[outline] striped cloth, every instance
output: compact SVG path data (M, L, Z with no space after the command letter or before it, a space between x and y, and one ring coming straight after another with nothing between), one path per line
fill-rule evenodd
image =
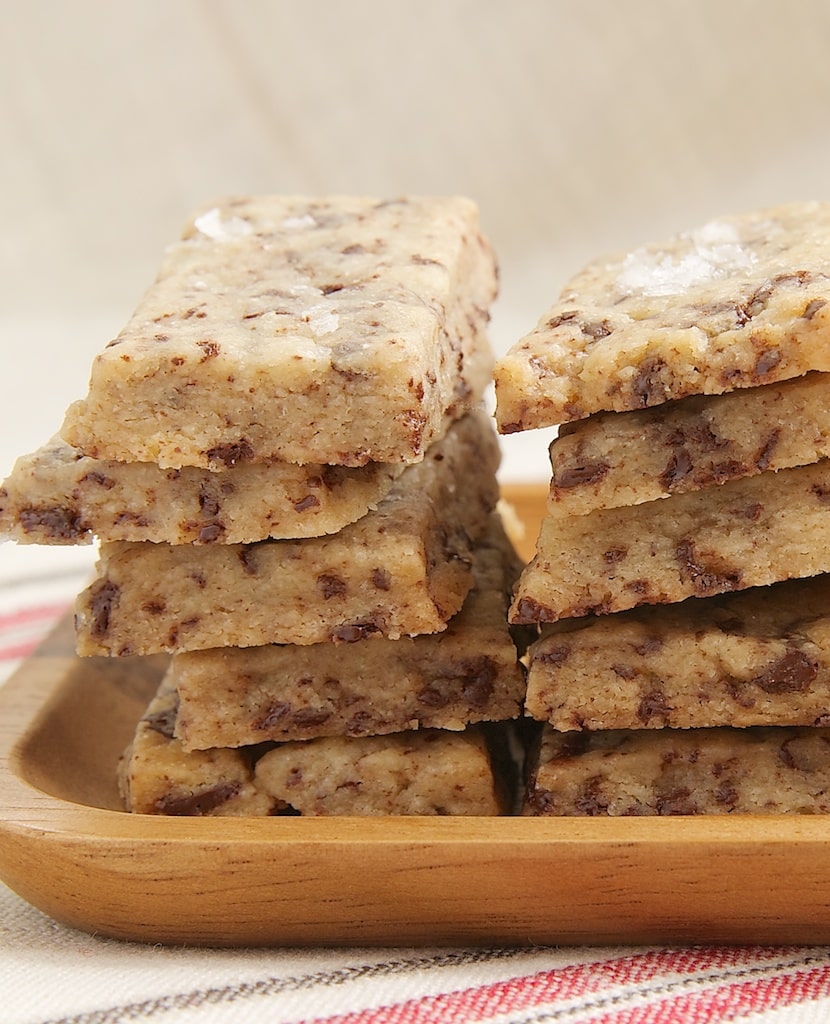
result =
M4 681L24 658L33 650L72 603L75 595L90 575L95 554L91 547L52 548L5 543L0 546L0 682Z
M166 1024L202 1024L230 1021L240 1024L473 1024L541 1024L547 1022L606 1024L697 1024L732 1020L801 1024L830 1021L830 947L767 947L318 950L220 950L168 949L106 940L59 926L0 885L0 1023L5 1024L118 1024L153 1020ZM0 679L5 679L55 623L89 574L93 555L85 550L18 549L4 544L0 558Z

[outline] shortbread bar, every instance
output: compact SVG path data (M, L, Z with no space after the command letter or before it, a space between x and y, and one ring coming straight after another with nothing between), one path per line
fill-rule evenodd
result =
M405 198L389 201L358 197L320 198L262 196L232 199L200 212L167 253L157 278L123 331L94 359L87 398L71 405L60 434L72 445L94 458L156 463L167 469L188 465L222 469L243 462L333 463L356 466L371 461L413 463L441 433L446 415L456 418L480 400L491 374L492 356L486 336L488 310L497 290L493 252L480 233L476 204L464 198Z
M253 544L176 545L118 542L101 545L96 580L79 596L76 606L76 637L78 654L141 654L272 643L306 644L443 631L472 586L472 552L475 541L484 534L499 493L495 473L499 458L497 436L486 413L480 411L459 421L419 464L408 467L376 510L330 537L261 542Z
M830 574L698 600L691 598L679 604L639 608L614 615L565 620L551 626L529 647L526 713L560 731L773 725L830 726Z
M434 730L359 739L322 739L299 743L186 752L174 735L176 712L176 693L163 682L118 765L118 782L126 808L134 813L180 816L258 816L288 814L317 815L505 815L511 808L510 775L495 737L474 726L461 734Z
M428 727L459 730L474 722L513 719L521 713L525 687L524 676L506 621L508 593L521 568L495 515L489 536L475 548L475 587L444 633L395 640L369 639L357 642L347 650L331 643L214 649L174 655L168 676L180 699L175 734L186 749L237 746L271 740L301 740L330 735L377 735Z
M830 455L830 374L811 373L794 380L735 391L716 396L694 396L644 410L616 413L600 413L583 420L564 425L550 447L551 468L550 505L560 514L584 514L598 508L631 505L705 487L770 470L810 464Z
M495 372L499 431L506 433L572 421L600 411L640 409L693 394L715 394L799 376L811 370L830 370L830 275L830 203L805 202L717 220L670 240L592 262L566 285L559 299L532 331L499 360Z
M119 789L127 810L138 813L184 816L261 816L283 813L287 805L266 792L255 780L254 771L256 751L248 749L230 750L217 749L187 753L174 738L177 704L176 692L163 682L137 726L132 742L119 761L117 774Z
M19 458L0 490L0 536L22 543L75 544L90 542L94 536L104 541L153 541L173 544L248 543L270 538L296 538L331 534L362 517L384 498L404 468L402 464L371 463L356 468L315 464L302 466L287 463L241 464L219 473L195 467L164 470L151 463L123 463L91 459L57 438L33 453Z
M511 620L518 623L549 622L566 617L615 612L640 605L676 602L692 596L702 597L830 571L830 459L812 465L770 472L705 489L629 507L602 509L579 517L548 513L542 524L535 557L521 576L511 610Z
M480 726L471 726L462 733L428 729L390 735L355 738L336 737L281 744L262 756L256 765L255 776L257 786L301 815L315 816L346 815L372 816L383 815L495 816L508 814L512 807L512 793L503 772L505 765L501 744L492 745L493 733Z
M582 732L561 734L545 726L533 756L524 807L525 815L576 816L615 816L733 814L822 814L830 812L830 729L776 727Z

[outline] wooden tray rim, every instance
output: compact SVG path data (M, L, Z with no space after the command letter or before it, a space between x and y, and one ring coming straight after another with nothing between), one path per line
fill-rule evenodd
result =
M830 942L830 819L823 816L715 816L647 818L177 818L134 814L60 799L32 784L21 753L63 680L67 659L45 654L29 658L0 690L0 880L42 911L72 926L125 939L215 945L356 944L402 945L731 941ZM217 912L226 900L225 887L249 899L255 890L260 902L232 921ZM224 865L205 891L197 891L206 872L219 865ZM361 928L354 925L358 914L368 915Z

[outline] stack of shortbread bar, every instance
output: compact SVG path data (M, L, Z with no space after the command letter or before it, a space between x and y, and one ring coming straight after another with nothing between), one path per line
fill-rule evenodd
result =
M469 200L257 197L232 200L202 211L168 250L155 282L122 332L95 358L87 397L69 408L59 437L18 463L0 493L0 529L21 542L101 544L95 578L76 603L77 653L119 657L170 654L169 667L120 767L120 785L131 811L174 814L498 814L509 809L499 727L520 714L525 680L507 624L507 599L520 567L496 515L498 439L481 401L493 368L486 327L496 287L496 265Z
M522 574L510 612L512 622L541 624L540 637L529 650L527 713L543 724L530 757L526 814L663 814L830 810L830 420L830 205L808 202L715 221L663 244L596 261L571 281L549 313L496 366L497 421L502 433L562 423L551 449L552 480L535 558Z

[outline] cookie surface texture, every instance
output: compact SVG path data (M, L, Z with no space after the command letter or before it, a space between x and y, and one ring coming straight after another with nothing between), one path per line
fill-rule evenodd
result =
M221 469L244 462L275 461L364 465L367 461L416 463L443 429L444 417L457 418L479 400L491 376L492 356L486 334L489 307L497 289L494 254L480 232L476 204L464 198L404 198L393 202L356 197L322 199L262 196L229 200L200 213L167 252L158 275L122 332L94 359L88 394L69 408L60 435L85 454L95 458L156 463L166 469L189 465Z
M811 370L830 370L830 278L826 272L830 255L830 203L793 203L751 214L720 218L667 241L594 261L575 276L533 330L498 361L495 373L499 430L506 433L574 421L600 411L641 409L693 394L715 394L799 376Z

